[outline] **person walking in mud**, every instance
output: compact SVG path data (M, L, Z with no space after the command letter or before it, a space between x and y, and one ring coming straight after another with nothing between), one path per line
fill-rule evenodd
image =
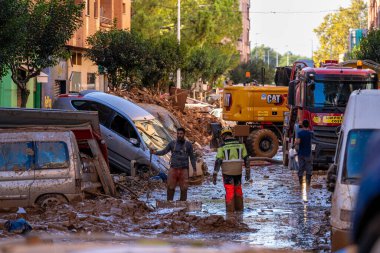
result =
M303 120L302 124L302 128L300 132L298 132L296 142L299 146L298 151L298 162L299 168L298 172L299 182L302 186L304 172L306 171L306 180L308 187L311 183L312 171L312 158L311 141L313 133L309 130L309 121L307 120Z
M217 181L217 175L221 167L222 171L224 185L226 193L225 197L226 205L226 212L228 213L236 211L243 211L244 207L243 200L243 194L241 185L242 177L242 163L244 162L246 170L245 175L245 181L250 181L250 169L246 147L233 137L232 132L230 128L226 128L221 131L221 136L223 140L223 145L218 148L216 158L214 170L213 175L213 184L216 185Z
M188 141L185 140L185 128L177 128L177 139L170 142L164 149L159 151L151 150L151 153L160 156L166 155L169 152L171 152L170 167L168 174L167 187L167 200L170 201L174 200L175 189L178 184L180 188L180 201L186 201L187 199L188 182L189 176L189 157L194 171L194 176L196 176L196 161L194 153L192 144Z

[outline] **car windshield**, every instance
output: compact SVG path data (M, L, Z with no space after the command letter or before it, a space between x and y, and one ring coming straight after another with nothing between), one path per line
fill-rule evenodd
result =
M351 93L356 90L363 89L373 89L374 87L373 83L369 82L345 82L343 81L339 82L335 81L325 82L316 80L314 84L307 86L306 99L307 106L316 107L333 107L337 106L342 107L346 107L349 98Z
M351 130L348 135L344 165L343 174L343 182L355 184L359 183L365 162L364 162L366 157L368 144L371 140L375 139L376 136L380 135L380 130L362 129L356 130Z
M152 119L154 120L139 120L134 122L139 132L147 146L150 147L152 146L158 149L163 149L172 139L172 138L163 126L157 119Z

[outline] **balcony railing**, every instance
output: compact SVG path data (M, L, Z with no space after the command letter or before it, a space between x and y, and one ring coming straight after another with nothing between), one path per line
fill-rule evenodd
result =
M101 25L112 26L113 24L113 23L112 19L107 17L101 16L100 17L100 23Z

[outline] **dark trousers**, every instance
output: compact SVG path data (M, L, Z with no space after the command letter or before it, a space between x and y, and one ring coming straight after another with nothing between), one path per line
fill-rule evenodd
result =
M299 154L298 159L299 168L298 172L298 176L301 177L303 176L305 171L307 176L311 176L312 174L312 158L310 155L309 157L301 156Z

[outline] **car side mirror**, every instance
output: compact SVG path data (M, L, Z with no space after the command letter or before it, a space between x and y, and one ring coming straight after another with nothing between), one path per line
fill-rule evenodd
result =
M129 140L134 146L139 147L140 146L140 142L135 138L130 138Z

